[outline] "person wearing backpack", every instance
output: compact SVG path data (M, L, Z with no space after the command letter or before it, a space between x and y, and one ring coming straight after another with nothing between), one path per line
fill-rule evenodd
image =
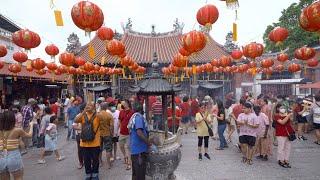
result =
M85 179L88 180L98 180L99 178L99 162L100 146L101 142L100 137L100 116L96 114L95 107L94 103L90 102L88 102L84 110L80 115L76 117L75 122L76 123L81 123L81 128L80 147L82 147L82 149L84 160L85 172L86 174Z
M315 101L312 106L311 109L311 111L313 115L313 122L315 130L316 141L313 143L320 145L320 94L319 94L315 96Z

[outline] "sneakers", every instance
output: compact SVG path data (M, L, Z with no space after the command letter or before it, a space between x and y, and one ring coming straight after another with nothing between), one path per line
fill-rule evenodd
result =
M308 139L303 136L299 136L301 137L298 137L298 139L304 141Z
M43 159L40 159L36 162L39 164L45 164L47 162Z
M60 157L56 159L59 161L61 161L65 159L65 156L60 156Z
M260 156L256 156L256 159L263 159L263 155L258 155Z
M206 153L204 155L207 159L211 160L210 156Z
M264 161L268 161L268 155L264 155L266 156L263 156L261 160Z
M194 129L190 132L195 133L196 133L196 129Z
M199 157L198 157L201 162L202 160L202 155L203 154L199 153Z

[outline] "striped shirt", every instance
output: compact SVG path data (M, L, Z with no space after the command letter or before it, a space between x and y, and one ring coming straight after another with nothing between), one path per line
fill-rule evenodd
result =
M163 111L162 110L162 103L160 101L156 101L156 102L152 104L152 111L153 115L162 115Z

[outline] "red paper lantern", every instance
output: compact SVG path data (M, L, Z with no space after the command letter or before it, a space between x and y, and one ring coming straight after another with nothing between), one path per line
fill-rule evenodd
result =
M83 66L86 62L86 60L84 58L80 57L76 57L75 60L75 64L77 64L79 66Z
M27 66L26 69L28 72L32 72L33 70L32 66L30 65L31 66Z
M278 55L277 54L277 59L278 61L283 63L284 62L288 60L289 58L289 57L286 53L282 53Z
M3 45L0 45L0 57L2 57L6 56L7 52L7 48Z
M182 48L179 49L179 53L184 56L189 56L190 54L190 52L189 52L182 47Z
M211 63L212 66L219 67L220 65L220 61L216 59L212 59L210 63Z
M100 70L100 66L96 64L95 66L94 64L94 70L98 72Z
M256 68L257 67L257 63L253 61L250 61L248 64L249 67L252 68Z
M26 30L22 29L17 31L12 34L12 39L13 43L20 47L27 49L25 50L31 50L29 49L34 48L40 45L41 41L40 37L38 34L27 29Z
M184 56L179 53L175 55L173 59L173 65L182 68L180 67L185 67L187 66L188 58L187 56Z
M0 60L0 69L2 69L4 67L5 63L4 61Z
M130 69L134 70L133 71L137 69L139 66L138 64L134 62L132 66L130 66Z
M95 69L93 68L95 68L93 64L89 62L86 62L83 66L83 67L85 71L89 72L93 70Z
M280 64L278 65L277 65L275 69L277 70L275 71L282 72L284 69L284 65Z
M192 53L200 51L206 46L206 35L205 37L204 33L197 31L194 30L186 34L182 37L182 40L183 48L191 54Z
M42 69L35 71L37 74L41 76L46 74L46 70Z
M267 58L269 59L265 59L261 61L261 66L264 68L268 68L272 66L273 66L274 62L271 58Z
M288 71L292 73L293 73L297 72L301 70L301 66L299 64L293 63L288 66Z
M122 55L125 51L125 47L123 43L121 41L115 39L111 40L107 45L107 49L106 47L108 53L113 56L117 56L115 55L119 56Z
M104 21L104 16L102 11L98 6L91 2L87 1L80 1L72 7L71 13L72 19L75 25L79 28L87 32L95 31L99 29L102 25Z
M280 43L284 41L288 36L289 35L289 31L285 28L281 27L277 27L275 28L270 32L268 38L269 36L269 40L274 42L276 43Z
M200 8L197 13L197 19L198 23L202 25L207 27L211 27L217 20L219 16L219 13L217 8L216 7L216 6L209 4L210 5L206 5Z
M264 68L263 71L263 73L269 76L270 75L272 75L273 71L274 70L270 67L266 68Z
M97 31L97 35L101 41L102 40L105 41L105 40L109 41L113 39L114 33L112 29L107 27L100 27Z
M311 60L310 58L307 62L307 65L310 67L317 67L319 63L319 61L317 59L313 58Z
M58 76L62 74L62 72L58 69L54 71L54 74Z
M75 75L77 72L76 68L75 68L71 66L70 66L68 70L68 73L72 75Z
M244 47L243 48L243 54L245 57L255 59L257 57L261 56L264 50L264 49L263 45L258 43L253 42L249 44Z
M309 47L301 47L303 48L299 48L295 50L294 54L295 58L302 60L306 60L310 59L314 57L316 53L314 49Z
M13 55L13 59L19 63L23 63L27 61L28 59L28 57L26 53L19 51L17 53L16 51Z
M129 56L125 56L124 58L121 58L120 63L122 66L128 66L126 67L132 66L134 62L133 58Z
M60 54L59 60L61 64L68 66L70 66L74 65L75 61L75 58L73 53L63 52L65 53Z
M222 67L226 67L230 65L231 65L231 58L228 56L223 56L221 57L220 58L220 64Z
M51 45L47 45L45 48L46 53L52 57L53 58L57 55L59 54L59 50L57 46L53 44L49 44Z
M231 57L236 60L241 59L243 55L242 51L238 49L234 50L233 50L231 54Z
M21 73L21 65L19 64L10 64L8 68L9 71L15 74L19 73L20 71Z
M55 63L47 63L47 65L46 65L49 70L52 71L54 71L59 68L58 67Z
M39 58L36 59L31 62L32 69L33 68L37 70L39 70L45 68L46 64L45 61Z
M62 73L66 73L68 71L68 67L64 65L60 65L57 70L61 72Z
M319 21L320 13L320 2L318 1L312 4L304 9L300 15L299 20L300 25L303 29L307 31L314 32L319 31L320 27L320 19Z

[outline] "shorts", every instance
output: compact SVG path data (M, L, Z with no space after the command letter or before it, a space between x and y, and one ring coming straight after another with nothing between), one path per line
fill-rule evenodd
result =
M112 137L112 142L115 143L119 142L119 136L115 136L117 137Z
M320 129L320 124L316 123L313 123L315 129Z
M8 151L7 154L8 155L4 155L2 151L0 151L0 174L6 172L12 173L23 169L23 164L20 152L18 148L17 150Z
M252 147L255 146L256 141L256 137L247 135L243 135L239 137L239 142L242 144L247 144L247 145Z
M298 117L297 120L298 123L308 123L307 118L305 117Z
M129 148L129 135L120 135L119 138L119 145L127 145Z
M104 150L106 150L106 152L112 152L112 148L113 144L112 137L110 136L104 136L106 137L101 137L101 148L102 152Z
M41 148L45 148L45 135L40 135L40 137L38 137L38 147Z
M185 124L188 124L186 123L190 122L191 119L190 116L184 116L183 118L182 116L181 122Z

